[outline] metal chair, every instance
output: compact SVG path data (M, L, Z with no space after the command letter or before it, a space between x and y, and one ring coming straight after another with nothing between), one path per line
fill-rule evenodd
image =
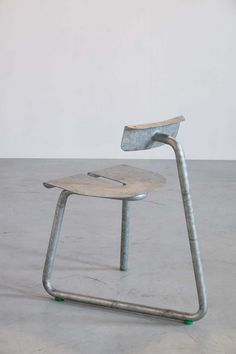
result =
M163 184L165 180L161 175L137 168L125 165L121 165L105 169L98 171L90 172L86 175L81 174L50 181L43 184L48 188L57 187L62 189L56 208L50 239L43 272L43 284L46 291L58 301L62 301L65 299L77 301L83 303L96 305L143 314L182 321L186 324L190 324L194 321L201 319L207 312L207 299L198 240L195 226L186 165L184 154L182 148L175 138L178 132L179 126L184 119L182 116L156 123L132 126L125 126L121 146L124 151L129 151L150 149L165 144L170 145L173 149L175 154L188 234L197 291L199 306L198 312L190 313L167 309L153 307L96 297L67 292L62 290L55 289L51 283L51 277L65 208L68 197L72 194L94 197L122 200L122 216L120 262L120 270L125 272L128 268L129 208L130 201L136 201L141 200L147 196L147 193L157 188Z

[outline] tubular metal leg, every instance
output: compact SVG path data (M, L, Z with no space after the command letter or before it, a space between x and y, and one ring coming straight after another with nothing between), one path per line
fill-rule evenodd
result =
M128 258L129 230L130 209L130 202L126 200L122 200L122 217L121 236L121 241L120 260L120 270L123 271L127 271L128 269Z
M201 260L200 251L195 222L190 191L188 175L186 163L184 153L182 148L180 144L173 137L163 134L156 134L153 139L166 144L170 145L173 149L175 153L178 172L183 203L188 234L193 266L198 296L199 308L196 314L193 315L195 320L199 320L206 314L207 310L207 293L205 284L202 264Z
M52 288L51 281L51 277L55 258L56 254L57 247L60 236L61 227L63 219L64 213L65 208L68 196L72 193L63 190L60 195L57 204L50 238L44 266L43 275L43 280L42 278L43 284L45 289L50 295L55 296L53 286Z
M187 226L193 265L198 295L199 305L198 311L194 313L190 313L168 309L159 308L109 299L89 296L57 290L51 284L51 277L56 251L57 245L60 235L61 226L67 199L71 193L63 191L60 196L57 205L50 239L43 274L43 284L47 292L54 297L77 301L83 303L95 305L148 315L188 322L191 321L196 321L200 319L206 314L207 308L207 299L202 267L198 242L193 213L186 166L183 150L176 140L166 135L158 134L153 138L164 143L171 145L175 152L183 201ZM126 229L129 219L128 204L123 203L123 221L124 229L123 236L122 247L127 257L128 228ZM122 256L122 262L127 265L127 258Z

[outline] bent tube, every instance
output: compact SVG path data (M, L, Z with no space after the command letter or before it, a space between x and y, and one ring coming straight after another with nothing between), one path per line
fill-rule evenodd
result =
M174 138L170 136L163 134L156 133L153 139L166 144L170 145L173 149L175 153L178 173L182 197L189 240L191 254L195 278L198 297L199 308L198 315L198 319L202 318L206 314L207 310L207 295L203 271L197 234L195 223L190 190L187 168L185 159L184 152L179 142Z

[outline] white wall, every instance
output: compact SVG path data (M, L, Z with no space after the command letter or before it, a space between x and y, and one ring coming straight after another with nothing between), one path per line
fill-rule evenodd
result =
M236 159L236 0L21 0L0 0L0 136L0 157L107 157L168 158L173 156L167 147L138 153L124 153L119 149L123 125L156 121L182 114L187 118L180 131L179 138L185 148L187 157L195 159Z

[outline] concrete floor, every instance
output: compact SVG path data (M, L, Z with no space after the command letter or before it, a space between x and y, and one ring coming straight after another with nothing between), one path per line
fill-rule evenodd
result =
M151 318L68 302L57 303L48 296L41 284L41 275L56 201L59 193L56 189L48 190L42 187L42 182L54 178L118 164L121 160L42 160L2 159L0 163L0 276L1 282L0 295L1 299L0 314L0 354L56 353L109 354L113 353L146 354L161 353L236 354L236 256L236 162L196 161L188 163L195 211L209 296L209 312L204 319L189 326L172 321ZM54 284L58 287L87 294L191 311L196 309L196 297L189 250L174 161L161 161L125 160L129 164L159 172L167 177L167 184L143 201L132 202L129 271L125 273L118 270L119 263L120 201L107 200L74 196L69 200L54 276Z

